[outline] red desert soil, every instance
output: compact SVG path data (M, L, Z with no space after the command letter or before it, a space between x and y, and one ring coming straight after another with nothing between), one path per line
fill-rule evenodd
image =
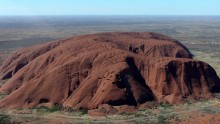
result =
M186 100L195 100L203 98L213 98L212 92L219 92L220 86L220 80L215 71L209 64L192 59L192 55L188 49L178 41L172 39L163 35L155 33L113 32L115 33L105 33L79 36L63 40L43 44L23 49L16 52L5 61L0 68L1 76L0 80L10 79L0 89L0 93L11 93L0 101L0 107L12 108L21 107L48 106L59 104L65 107L70 107L76 109L89 109L94 115L99 115L101 110L107 113L115 113L118 111L128 111L132 112L143 104L149 101L166 102L173 104L180 103Z

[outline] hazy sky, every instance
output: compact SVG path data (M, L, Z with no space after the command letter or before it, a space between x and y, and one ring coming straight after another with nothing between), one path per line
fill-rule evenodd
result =
M220 0L0 0L0 15L220 15Z

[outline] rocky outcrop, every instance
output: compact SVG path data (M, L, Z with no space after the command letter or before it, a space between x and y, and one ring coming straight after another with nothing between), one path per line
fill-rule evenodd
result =
M9 95L0 101L0 107L7 107L12 108L21 107L50 106L56 104L77 109L86 108L84 109L94 110L102 107L109 108L114 107L116 111L121 111L120 106L123 108L135 107L136 108L149 101L176 103L181 102L185 100L205 98L212 98L212 92L219 92L220 86L220 81L214 69L206 63L192 59L192 55L188 49L179 42L161 34L153 33L116 32L114 33L107 33L79 36L64 40L47 43L32 47L26 48L16 52L7 59L0 68L2 75L1 80L10 79L0 88L0 92L10 92Z

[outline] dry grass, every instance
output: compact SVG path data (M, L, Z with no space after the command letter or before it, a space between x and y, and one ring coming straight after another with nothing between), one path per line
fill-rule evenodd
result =
M80 111L65 111L59 110L61 109L52 112L50 111L43 111L43 115L41 109L23 109L9 110L1 111L0 113L5 114L11 116L11 118L16 118L16 120L13 119L10 121L15 122L19 119L19 122L27 121L33 123L45 122L47 123L52 122L56 119L56 122L69 123L77 123L75 122L84 123L164 123L162 124L171 123L183 123L187 121L193 121L190 119L195 118L201 118L204 116L211 120L213 120L209 118L215 117L215 122L216 120L217 122L220 118L216 118L216 114L220 115L220 109L219 107L220 103L220 99L216 98L212 100L203 100L195 102L189 102L189 101L183 104L176 105L162 104L156 104L151 106L150 108L138 110L135 114L124 114L116 115L101 117L91 117L87 114L82 115ZM45 108L42 109L45 110Z

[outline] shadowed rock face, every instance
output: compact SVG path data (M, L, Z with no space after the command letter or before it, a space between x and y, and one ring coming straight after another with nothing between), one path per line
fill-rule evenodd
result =
M66 107L71 107L77 109L84 108L92 110L108 105L115 106L119 111L121 106L134 107L138 107L144 103L151 101L178 103L189 99L212 98L212 92L219 92L220 86L220 81L214 69L209 65L203 62L192 59L192 55L186 47L179 42L161 34L153 33L137 33L118 32L114 33L106 33L80 36L71 38L64 40L47 43L32 47L23 49L10 56L1 66L0 71L2 74L1 80L10 79L0 88L0 92L10 92L10 94L0 101L0 107L6 107L10 108L21 107L32 107L40 105L48 106L56 104L60 104Z

